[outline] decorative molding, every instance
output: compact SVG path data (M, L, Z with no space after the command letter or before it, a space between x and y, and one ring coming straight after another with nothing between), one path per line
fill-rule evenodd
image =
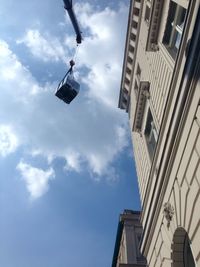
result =
M170 223L172 220L174 213L175 213L174 208L171 204L170 202L166 202L163 206L164 207L163 212L164 215L167 221L167 228L171 227L170 226Z
M141 132L141 130L143 119L144 112L145 108L146 100L150 98L150 94L149 90L150 84L148 81L141 81L139 86L139 90L138 94L136 110L134 120L133 127L133 131L136 132Z
M146 50L149 51L154 51L154 52L158 51L159 47L158 46L158 36L160 24L160 21L162 10L164 0L154 0L152 6L152 10L149 24L149 28L147 42Z
M148 99L150 99L149 84L148 87L144 87L144 89L142 91L142 95L146 97Z
M123 69L121 82L121 86L119 99L118 106L119 108L124 109L128 112L129 106L128 104L125 108L125 106L123 102L123 89L125 86L125 78L127 70L128 67L131 71L129 74L130 76L130 82L126 89L130 92L129 95L130 95L132 88L132 81L134 70L135 64L135 60L138 44L138 36L140 31L141 17L141 12L143 5L143 1L138 1L132 0L134 1L130 1L129 17L128 22L128 27L126 37L126 46L124 56ZM130 58L129 53L133 54L132 55L132 58ZM136 23L136 25L132 24ZM132 35L134 35L134 39L133 37ZM139 14L138 12L139 9ZM131 62L128 61L130 60Z
M155 43L151 43L150 45L151 51L155 51L155 52L159 51L159 45Z

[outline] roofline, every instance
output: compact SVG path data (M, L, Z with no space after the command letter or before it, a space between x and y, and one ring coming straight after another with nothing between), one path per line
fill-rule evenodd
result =
M118 225L116 238L114 250L113 256L112 263L111 267L116 267L117 263L117 262L119 251L121 240L124 224L125 219L123 219L123 215L131 214L132 215L140 215L141 213L141 211L136 211L125 209L123 213L119 215L119 221Z
M130 0L129 7L129 13L127 25L126 38L125 44L124 55L122 70L121 80L120 87L120 91L118 104L118 108L120 108L120 103L122 91L123 80L124 74L124 69L126 60L127 48L127 44L129 36L130 22L132 15L131 17L132 12L132 8L133 2L135 0Z

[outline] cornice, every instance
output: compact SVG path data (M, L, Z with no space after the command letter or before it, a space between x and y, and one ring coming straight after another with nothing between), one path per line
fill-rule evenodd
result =
M135 60L137 52L138 43L140 31L141 19L142 15L143 1L145 0L141 0L140 3L136 0L132 0L131 2L129 14L128 25L127 33L126 37L126 41L124 57L121 82L119 99L118 106L119 108L126 109L127 112L128 110L128 106L129 102L127 102L127 107L125 108L123 107L122 102L123 95L125 86L127 90L129 90L128 91L129 98L130 96L132 88L132 83L135 66ZM138 9L139 8L138 23L137 30L132 27L132 22L134 22L134 8ZM130 63L131 65L130 81L129 85L126 84L126 87L125 85L126 71ZM132 52L129 49L131 42L131 34L133 30L134 29L135 31L136 38L134 41L134 51ZM129 53L133 54L133 58L131 59L131 63L128 62ZM127 89L127 85L128 87L128 89Z

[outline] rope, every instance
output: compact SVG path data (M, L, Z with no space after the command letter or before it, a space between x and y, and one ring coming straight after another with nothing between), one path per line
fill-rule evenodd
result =
M74 54L71 60L70 59L70 63L69 61L71 67L70 68L71 70L70 73L74 72L73 71L73 67L75 66L75 62L77 55L79 47L78 43L76 46L76 48Z
M75 49L74 54L72 58L69 62L70 66L70 68L67 72L64 78L63 77L63 81L64 79L68 73L72 74L73 72L73 66L74 68L76 58L78 53L79 47L79 45L77 44Z
M75 61L78 53L79 47L79 45L77 43L75 51L73 58L74 63Z
M66 73L64 77L60 82L58 85L57 90L61 87L59 86L62 86L64 81L66 77L70 72L71 75L72 71L72 65Z

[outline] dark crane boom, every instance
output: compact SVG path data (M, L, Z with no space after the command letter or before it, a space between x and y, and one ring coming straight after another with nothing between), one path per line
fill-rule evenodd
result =
M72 0L63 0L64 2L64 7L67 11L72 23L77 36L76 39L77 43L80 44L82 40L82 37L81 32L79 27L78 22L75 15L72 4Z
M66 104L70 104L71 101L76 97L79 92L80 88L80 84L76 81L73 75L73 67L75 64L73 58L70 62L70 68L67 72L64 77L59 84L55 93L55 94L59 99L63 100ZM72 0L63 0L64 2L64 7L67 11L73 25L76 35L77 46L76 51L77 51L78 46L82 41L82 37L80 29L74 11L73 12Z

